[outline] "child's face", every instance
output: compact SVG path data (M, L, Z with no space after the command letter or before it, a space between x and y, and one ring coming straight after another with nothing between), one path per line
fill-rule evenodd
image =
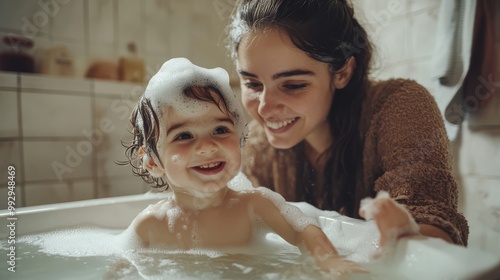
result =
M239 170L241 161L240 139L234 124L229 115L223 112L213 103L188 99L187 104L183 102L183 111L177 110L173 107L169 108L162 118L168 120L163 123L161 137L157 145L160 156L168 182L174 191L181 191L193 194L208 194L219 191L227 186L227 182L235 176Z

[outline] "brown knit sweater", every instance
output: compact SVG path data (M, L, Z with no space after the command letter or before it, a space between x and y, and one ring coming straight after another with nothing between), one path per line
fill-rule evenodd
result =
M467 245L468 233L468 224L463 215L457 211L458 197L458 186L452 174L451 155L449 151L449 144L443 121L434 99L425 88L410 80L400 79L371 83L363 102L359 126L363 153L362 157L363 161L357 172L356 188L363 194L385 190L399 203L404 205L410 211L417 223L433 225L447 232L456 244ZM250 135L243 152L243 171L255 185L268 187L280 193L289 201L295 201L294 189L296 172L295 167L296 156L289 150L278 150L271 147L266 138L262 127L253 120L250 124Z

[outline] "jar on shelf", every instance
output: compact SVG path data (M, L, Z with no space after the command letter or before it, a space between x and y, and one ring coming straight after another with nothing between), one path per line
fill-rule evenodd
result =
M0 52L0 71L24 72L29 73L33 73L35 69L34 64L34 59L32 55L28 53L28 50L32 48L34 44L33 40L30 39L23 36L15 35L8 35L3 37L3 42L11 48Z

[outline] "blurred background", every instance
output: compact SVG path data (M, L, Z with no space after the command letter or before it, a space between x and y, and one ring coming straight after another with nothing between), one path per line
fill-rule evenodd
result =
M115 161L126 159L120 142L130 140L128 118L136 100L140 97L149 79L167 59L182 56L203 67L223 67L231 73L231 85L238 92L238 80L225 47L225 28L235 0L222 0L1 0L0 5L0 132L0 169L5 171L0 179L1 198L7 195L7 167L12 164L16 169L16 207L144 193L150 189L140 178L132 176L130 166L118 166ZM469 245L500 254L500 97L500 78L498 71L482 72L472 77L476 84L476 95L450 100L466 78L467 70L451 85L443 86L436 69L459 44L453 44L447 49L441 21L448 1L442 0L354 0L355 15L369 31L376 50L372 79L383 79L396 77L413 79L425 86L436 98L440 107L451 123L447 122L454 159L455 173L460 185L459 207L468 219L470 227ZM495 16L487 24L496 28L484 37L491 40L488 46L494 50L500 49L500 1L491 1ZM471 48L473 37L456 36L465 48ZM7 209L7 198L0 201L0 209ZM488 61L498 66L498 55L493 58Z

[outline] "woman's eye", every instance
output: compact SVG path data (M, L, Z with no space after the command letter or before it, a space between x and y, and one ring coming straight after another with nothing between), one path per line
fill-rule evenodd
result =
M184 132L179 134L173 139L176 140L182 140L191 139L192 137L192 135L190 133Z
M255 91L260 91L262 87L262 84L257 82L248 82L244 84L245 86L246 87Z
M215 129L213 133L215 135L223 134L229 132L230 130L226 127L219 127L215 128Z
M288 90L293 90L302 89L306 87L308 85L305 83L302 83L298 84L287 84L283 86Z

